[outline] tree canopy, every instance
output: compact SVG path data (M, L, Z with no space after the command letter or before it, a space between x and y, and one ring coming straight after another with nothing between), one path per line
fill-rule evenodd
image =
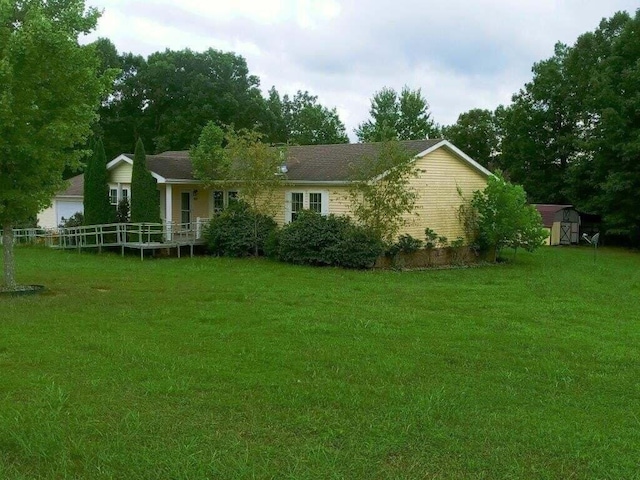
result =
M338 115L336 109L328 109L317 102L317 97L305 92L298 91L291 99L287 94L282 99L284 122L287 134L286 143L297 145L316 145L325 144L348 143L348 139L345 127Z
M486 152L494 148L496 154L491 160L512 181L523 185L528 194L528 200L535 203L571 203L581 211L601 215L605 230L625 237L640 245L640 151L640 9L633 15L621 12L601 21L596 30L582 34L573 45L557 44L552 57L533 64L533 79L513 96L511 104L498 107L494 113L495 131L490 128L488 112L478 116L474 110L461 115L457 124L444 129L445 135L464 150L482 161ZM473 143L471 131L479 134ZM482 143L481 136L486 134L486 142Z
M460 114L455 124L442 128L443 137L450 141L455 145L482 165L486 167L491 167L498 153L499 140L498 133L498 127L495 115L491 110L473 109L470 111Z
M399 95L394 89L386 87L375 93L371 101L370 119L359 125L355 132L360 142L375 142L393 139L404 140L411 140L422 139L437 136L439 132L438 127L431 118L428 101L423 97L420 89L412 90L405 86Z
M99 62L94 45L79 45L78 37L95 29L99 13L95 8L86 8L83 0L50 1L25 0L18 2L0 2L0 220L4 236L4 283L10 287L15 285L12 243L12 225L34 216L49 204L54 194L64 187L63 172L66 166L78 166L85 152L76 148L83 145L91 132L91 124L97 119L96 110L110 80L111 70L99 75Z
M139 137L151 139L150 152L155 153L170 150L186 150L197 143L200 133L208 122L224 125L231 125L238 130L255 130L264 135L263 141L273 143L310 144L343 143L348 141L345 128L335 108L331 109L319 104L317 97L306 91L299 91L292 97L280 95L274 87L263 98L258 77L250 74L245 58L234 53L210 49L203 52L188 50L156 52L146 58L131 54L119 54L109 39L99 39L95 44L101 59L101 68L118 68L120 72L113 85L114 92L104 99L100 112L100 123L95 126L96 134L104 138L107 159L130 150Z

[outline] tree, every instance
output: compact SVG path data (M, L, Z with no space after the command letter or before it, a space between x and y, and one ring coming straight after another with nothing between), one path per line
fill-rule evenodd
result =
M474 229L481 247L485 249L494 249L494 262L503 247L523 248L533 252L540 245L547 234L542 227L542 220L535 207L527 203L526 193L522 187L506 181L499 171L495 176L489 176L487 185L484 190L474 192L471 202L471 207L475 210L474 214L475 224L471 227Z
M470 111L460 114L455 124L443 128L442 132L444 137L454 144L483 166L490 167L493 163L498 151L499 145L498 129L494 113L489 110L475 109L470 110Z
M352 181L349 188L349 197L353 214L358 222L368 227L386 244L391 244L402 227L409 223L409 218L415 210L417 194L411 185L411 178L417 176L417 172L412 155L407 152L398 140L389 140L382 143L378 154L374 157L365 159L359 167L354 167L352 174Z
M99 49L103 65L115 65L120 71L113 84L112 93L103 100L100 110L100 122L94 126L96 136L103 138L107 158L111 159L125 152L130 152L135 145L138 138L153 138L153 129L145 109L147 102L147 87L143 82L142 73L147 67L146 60L141 56L130 54L119 55L114 59L112 50L107 43L98 41Z
M263 135L253 130L238 130L228 127L225 132L213 123L209 123L203 130L199 142L190 152L196 177L210 186L215 185L222 189L238 189L240 198L248 204L254 214L254 253L258 255L259 246L258 238L259 215L274 216L280 204L279 199L280 188L284 177L281 170L286 154L286 150L270 147L261 141Z
M262 120L260 129L265 134L265 140L273 144L278 144L287 143L289 139L288 114L286 112L286 108L282 98L274 86L272 86L265 101L265 116Z
M349 141L345 127L339 117L335 108L331 110L317 103L317 96L310 95L307 91L303 92L298 91L291 101L286 94L283 101L288 131L287 142L291 144L304 145L312 145L346 143Z
M110 202L109 196L108 173L106 166L106 157L102 140L98 139L93 146L93 153L88 162L84 175L84 220L86 225L94 225L111 223L114 218L114 209Z
M3 229L4 257L3 283L8 288L15 288L15 262L13 252L13 225L35 215L50 203L53 195L64 187L63 172L67 165L78 165L85 152L75 148L86 142L101 97L110 81L111 71L102 76L98 74L99 63L93 46L80 46L77 38L95 28L100 13L94 8L86 9L84 0L48 1L24 0L19 2L0 2L0 223Z
M438 135L438 128L433 121L429 112L429 105L422 95L420 89L412 90L405 86L399 96L395 90L385 87L380 91L375 93L371 101L370 115L371 119L359 125L355 132L360 142L373 142L389 140L394 138L400 140L413 140L427 138Z
M571 203L581 210L601 215L608 232L624 236L640 245L640 162L640 114L640 97L637 92L640 81L640 13L639 9L633 17L623 11L603 20L595 31L582 34L573 46L557 44L553 57L535 64L533 80L514 96L512 104L495 112L499 119L501 143L498 164L512 180L523 184L531 200L537 202Z
M160 223L160 206L156 180L148 169L146 162L146 156L143 143L140 138L136 145L133 164L131 186L131 194L130 211L131 221L135 223Z
M618 13L611 18L603 21L595 32L581 35L567 57L567 68L582 74L573 76L576 88L585 93L581 98L581 116L583 127L581 135L583 149L569 168L568 177L568 190L578 208L603 215L608 233L625 237L636 245L640 244L640 168L640 97L639 93L640 77L640 9L632 18L626 13Z
M501 155L498 162L500 167L508 174L510 179L524 186L532 202L543 203L566 203L568 199L566 193L566 173L569 165L576 158L580 124L579 108L575 100L583 94L576 90L574 82L566 67L566 60L569 50L567 46L559 43L555 48L555 56L533 65L534 78L519 93L513 96L513 103L501 112Z
M232 124L239 128L252 128L267 121L265 101L259 89L259 78L249 73L245 58L236 54L210 49L203 52L196 52L186 49L177 51L169 50L153 53L146 58L129 54L119 54L115 60L121 73L114 83L114 93L105 100L101 109L101 121L97 133L105 139L105 148L109 158L130 150L138 137L150 139L149 152L154 153L169 150L185 150L197 142L200 132L209 120L222 124ZM105 64L114 64L113 49L101 38L100 43L101 60Z
M249 74L246 61L243 57L230 52L223 52L213 49L209 49L201 53L187 50L158 52L148 56L146 69L141 73L143 83L146 87L147 101L144 112L152 128L154 151L177 150L187 149L197 141L202 129L208 121L215 121L221 124L233 125L237 128L254 128L264 109L264 100L259 89L259 77Z
M281 98L274 86L273 86L266 101L267 120L261 129L265 132L265 138L272 143L284 143L298 145L312 145L345 143L349 141L344 124L340 119L335 108L331 109L323 106L317 102L317 97L306 92L298 91L292 99L287 95Z

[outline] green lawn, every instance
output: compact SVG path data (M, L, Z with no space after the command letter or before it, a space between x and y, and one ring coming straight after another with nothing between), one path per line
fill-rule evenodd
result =
M595 264L589 248L546 248L534 254L519 254L515 263L482 268L410 272L365 272L297 267L265 261L205 258L144 260L131 257L69 253L36 248L17 248L19 282L45 284L49 291L40 297L0 298L0 479L66 478L123 479L287 478L292 479L632 479L640 477L640 254L602 249Z

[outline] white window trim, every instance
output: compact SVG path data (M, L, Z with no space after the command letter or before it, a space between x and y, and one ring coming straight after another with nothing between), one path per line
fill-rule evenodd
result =
M216 191L223 192L223 210L229 207L229 192L236 192L236 198L239 199L241 198L241 193L239 189L226 190L218 189L214 189L209 196L209 210L212 217L216 215L215 210L214 194Z
M310 206L310 194L321 194L322 198L321 215L326 216L329 214L329 190L318 190L293 189L285 191L285 223L290 223L292 220L292 193L303 193L303 210L309 210Z
M180 223L183 224L183 214L188 213L189 218L189 222L184 223L191 223L193 219L193 206L194 200L192 191L181 191L180 194ZM183 195L188 195L189 201L189 208L187 211L183 207Z
M130 203L131 199L131 191L130 184L123 184L120 183L116 184L109 184L109 197L111 205L116 206L125 198L123 192L127 192L126 198ZM117 193L116 194L116 202L115 204L111 202L111 193L114 189Z

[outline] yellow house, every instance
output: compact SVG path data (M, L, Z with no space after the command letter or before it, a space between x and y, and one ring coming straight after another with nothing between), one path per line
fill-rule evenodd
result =
M490 172L446 140L429 139L401 142L406 150L413 155L418 175L410 181L418 196L416 214L407 219L409 223L403 232L422 240L426 226L451 240L465 235L456 213L461 203L459 191L468 198L476 190L483 189ZM283 171L285 180L280 192L282 203L274 219L280 224L292 221L300 210L311 209L323 214L350 215L350 203L348 197L351 168L377 154L381 144L377 143L346 144L288 147ZM235 198L241 195L241 191L205 188L203 183L195 179L188 152L175 151L146 156L148 167L157 182L160 197L161 217L166 224L189 224L201 219L210 218L223 209ZM133 155L122 154L107 164L110 175L110 199L115 206L122 199L136 194L131 189ZM51 217L51 212L40 214L41 227L54 227L58 224L46 225L42 221ZM68 192L63 192L54 198L53 210ZM82 175L71 180L77 191L82 181Z

